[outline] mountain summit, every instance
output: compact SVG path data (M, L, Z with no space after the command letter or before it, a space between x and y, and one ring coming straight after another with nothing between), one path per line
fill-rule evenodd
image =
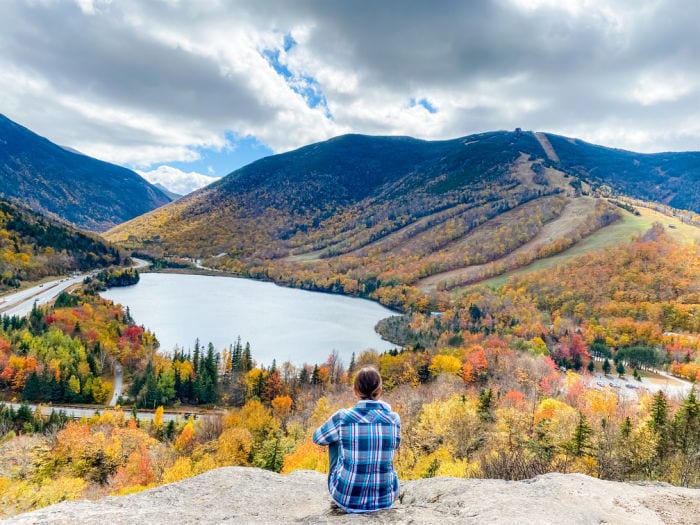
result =
M133 171L74 152L55 144L0 114L0 193L7 198L13 198L40 212L52 214L87 230L104 231L115 225L145 213L171 201L165 193L149 183Z

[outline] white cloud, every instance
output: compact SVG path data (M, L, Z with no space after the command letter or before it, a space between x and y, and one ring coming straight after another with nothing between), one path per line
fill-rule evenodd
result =
M680 73L673 73L667 74L659 72L653 74L647 73L643 73L630 93L631 98L646 106L664 102L672 102L697 91L697 86L686 74Z
M186 195L219 179L196 172L184 172L176 168L165 165L160 165L157 169L148 171L137 171L140 175L153 184L160 184L169 190L180 195Z
M478 132L519 127L573 135L584 131L583 139L609 138L609 146L626 147L631 143L643 151L678 149L700 143L696 123L700 118L700 76L695 61L700 52L700 36L696 27L700 6L696 0L658 1L639 6L623 1L500 0L492 2L443 1L439 10L427 2L404 0L341 2L314 1L162 2L79 0L68 2L4 2L0 26L0 108L9 117L54 141L110 161L142 167L196 159L207 149L235 151L226 136L253 136L277 153L347 132L409 135L429 139L449 138ZM329 105L330 119L322 104L312 108L297 89L317 87ZM262 52L277 48L280 62L294 75L291 82L275 71ZM440 111L432 114L409 100L427 99ZM284 51L285 35L291 35L297 44Z

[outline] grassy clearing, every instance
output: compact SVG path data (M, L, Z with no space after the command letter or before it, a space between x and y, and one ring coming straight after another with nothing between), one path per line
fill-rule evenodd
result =
M598 231L564 252L548 258L538 260L524 267L481 282L480 284L495 288L505 283L509 277L554 266L565 262L574 257L609 246L630 241L633 237L643 234L656 222L660 222L671 236L683 243L700 242L700 228L681 223L676 219L669 217L650 209L638 208L641 215L637 216L625 211L622 220ZM669 224L675 226L670 228Z

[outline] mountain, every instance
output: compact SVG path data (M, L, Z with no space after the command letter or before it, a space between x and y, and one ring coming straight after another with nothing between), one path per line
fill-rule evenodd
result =
M607 184L616 191L636 198L663 203L675 208L700 213L700 152L670 152L650 154L643 154L593 145L577 139L548 134L548 139L558 158L560 167L566 172L596 185Z
M87 230L103 231L115 225L150 211L172 200L165 193L149 183L131 170L94 159L55 144L12 121L0 113L0 195L19 200L33 209L59 217Z
M122 497L109 497L94 501L67 501L29 513L7 518L6 524L66 523L101 524L107 518L114 525L141 522L153 524L169 524L175 522L183 524L235 522L246 523L303 523L312 524L378 522L386 524L409 523L480 524L484 523L525 524L568 523L663 524L672 525L689 524L700 511L700 491L661 484L624 483L605 481L580 474L548 474L524 481L440 477L402 482L398 499L391 509L361 516L331 510L325 475L318 472L298 471L286 476L254 468L228 467L208 471L196 477Z
M393 306L405 307L407 298L397 296L396 287L411 286L430 292L470 283L561 252L606 226L631 219L632 204L619 201L627 196L657 202L659 207L684 205L681 220L691 220L700 210L700 153L641 154L601 147L555 135L518 131L485 133L452 140L428 142L407 137L378 137L346 135L286 153L261 159L174 203L112 229L105 235L131 249L149 250L156 255L176 255L210 259L204 264L254 277L268 278L295 286L374 297ZM395 288L384 296L378 288Z
M37 281L48 276L64 275L74 271L80 271L120 264L123 258L118 249L110 245L97 235L84 232L62 222L46 217L23 206L0 198L0 293L18 287L22 281Z
M172 200L176 200L182 196L182 195L171 191L166 188L166 187L159 183L155 183L154 186L159 189L164 193Z

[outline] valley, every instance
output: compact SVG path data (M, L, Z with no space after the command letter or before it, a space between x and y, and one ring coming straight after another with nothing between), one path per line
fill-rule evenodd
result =
M28 313L6 309L0 329L0 388L5 399L34 403L91 404L101 411L72 422L65 413L41 416L22 404L0 405L0 452L12 460L0 470L4 515L68 497L131 493L224 466L255 466L286 474L301 469L327 471L327 454L310 442L311 431L336 410L353 402L347 385L358 367L370 365L381 371L386 399L401 416L404 436L395 465L402 480L443 476L525 479L548 472L582 473L610 480L660 480L690 487L699 482L700 412L693 382L700 378L700 270L698 203L692 197L686 210L667 205L680 197L678 180L691 181L696 171L676 173L672 184L656 190L663 199L654 203L648 189L619 178L618 168L639 164L638 178L650 180L659 165L672 172L668 157L641 156L544 134L518 131L488 133L432 143L403 137L345 136L258 161L201 190L114 227L74 256L91 276L80 288ZM13 219L10 206L3 245L7 287L64 272L66 244L47 244L44 218ZM142 275L113 265L129 263L129 256L146 256L157 273ZM373 300L371 316L343 309L360 298ZM170 338L188 325L197 327L197 339ZM359 341L373 326L388 343ZM51 240L79 234L51 225ZM171 274L203 270L213 276ZM303 298L313 295L320 300L313 308ZM26 495L43 493L41 503ZM247 336L255 328L264 338ZM693 154L681 162L693 166Z
M220 523L572 523L695 525L700 506L700 87L698 72L700 2L503 0L479 2L204 1L4 0L0 10L0 519L16 523Z

